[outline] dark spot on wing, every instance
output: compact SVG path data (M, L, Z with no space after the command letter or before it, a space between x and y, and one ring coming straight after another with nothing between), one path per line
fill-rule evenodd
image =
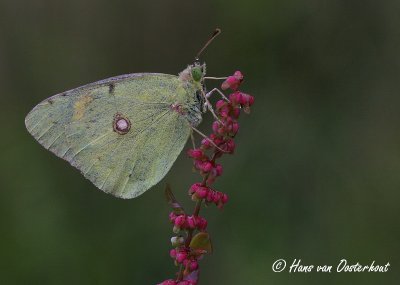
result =
M46 101L50 104L53 104L53 102L54 104L53 99L49 99Z
M63 97L67 96L67 93L62 93L61 96L65 96Z
M115 84L114 83L110 83L109 86L109 92L110 94L114 92L115 86Z

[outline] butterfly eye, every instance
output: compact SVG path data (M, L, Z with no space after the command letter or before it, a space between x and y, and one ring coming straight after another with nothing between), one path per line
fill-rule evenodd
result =
M193 67L191 71L193 80L197 82L201 81L203 75L202 68L200 66L196 66L194 67Z

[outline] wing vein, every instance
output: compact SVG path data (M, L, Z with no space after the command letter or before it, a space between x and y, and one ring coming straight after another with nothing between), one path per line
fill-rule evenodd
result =
M110 132L108 132L98 137L87 144L82 148L74 154L74 155L71 159L75 158L75 157L85 149L91 145L92 145L106 136L110 134Z
M53 146L56 141L66 132L64 131L60 133L53 141L47 148L48 149L52 148L50 147Z

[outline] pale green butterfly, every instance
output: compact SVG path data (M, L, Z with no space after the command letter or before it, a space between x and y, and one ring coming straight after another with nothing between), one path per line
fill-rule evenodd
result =
M139 196L162 179L168 172L187 141L192 129L201 122L206 99L203 83L205 72L205 64L199 64L198 56L219 33L218 28L197 55L195 64L190 65L177 76L157 73L136 73L113 77L76 88L53 96L39 103L25 118L26 128L40 144L81 171L84 176L100 189L117 197L129 199Z

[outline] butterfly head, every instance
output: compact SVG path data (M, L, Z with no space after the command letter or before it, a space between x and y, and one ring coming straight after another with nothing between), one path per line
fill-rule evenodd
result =
M206 65L205 63L201 64L200 62L196 61L194 64L190 65L184 70L179 74L180 79L185 82L192 83L196 88L201 89L206 71Z
M194 82L198 82L200 83L202 82L206 72L206 67L205 63L201 64L199 63L201 62L197 61L191 66L191 76Z

